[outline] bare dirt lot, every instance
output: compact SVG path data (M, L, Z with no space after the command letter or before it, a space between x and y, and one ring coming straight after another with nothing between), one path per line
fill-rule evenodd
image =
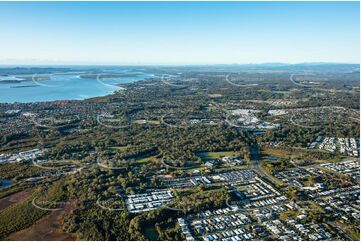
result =
M16 203L24 200L29 196L31 195L31 190L27 190L19 192L18 192L14 194L8 196L1 199L0 200L0 211Z
M56 211L52 211L49 215L47 215L34 223L31 227L21 230L10 235L6 240L16 240L39 241L45 241L43 240L51 241L58 240L56 241L76 240L75 236L71 234L65 233L61 231L62 221L63 216L68 213L72 210L75 204L76 203L72 202L67 205L64 209Z

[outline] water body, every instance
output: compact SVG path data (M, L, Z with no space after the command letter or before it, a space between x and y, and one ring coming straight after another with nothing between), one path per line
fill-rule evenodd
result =
M252 143L250 146L250 150L251 160L253 165L258 165L260 160L260 149L258 144L256 143Z
M10 180L6 180L0 179L0 190L8 188L12 185L12 181Z
M268 156L264 158L271 161L275 161L279 160L279 158L274 156Z
M64 100L81 100L89 98L108 95L122 89L122 88L117 85L145 79L155 75L138 71L139 72L133 72L125 70L103 70L99 72L89 71L77 71L58 73L43 74L35 75L33 80L31 75L16 75L0 76L0 99L0 103L7 103L22 102L26 103L33 102ZM99 80L93 77L99 74L104 77ZM112 74L119 74L124 76L110 77L108 76ZM93 76L90 78L83 78L80 76L85 76L87 75ZM41 78L50 78L50 80L38 80ZM16 82L16 80L20 80L22 82Z

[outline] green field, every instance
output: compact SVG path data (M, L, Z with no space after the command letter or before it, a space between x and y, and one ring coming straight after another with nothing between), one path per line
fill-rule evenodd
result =
M147 156L149 157L136 158L135 161L137 163L152 162L158 162L158 160L159 159L155 158L155 156Z
M113 146L109 148L115 150L121 150L119 151L125 150L130 146Z

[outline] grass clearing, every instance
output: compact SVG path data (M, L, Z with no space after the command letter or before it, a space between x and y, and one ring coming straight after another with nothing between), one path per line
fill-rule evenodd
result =
M125 145L127 146L113 146L109 148L113 150L118 150L122 151L127 149L129 146L130 145Z
M267 148L263 150L262 151L262 156L272 156L289 159L297 159L310 160L321 163L324 162L334 162L338 160L339 160L339 158L327 159L328 160L323 159L321 160L314 157L312 153L317 152L325 152L327 151L316 150L318 151L303 149L286 150L282 149Z
M135 161L136 163L140 163L153 162L159 162L159 160L154 156L150 156L146 157L136 158Z
M265 163L263 161L262 163L259 167L260 170L271 180L276 184L279 186L282 186L283 184L283 182L281 180L274 176L264 167Z

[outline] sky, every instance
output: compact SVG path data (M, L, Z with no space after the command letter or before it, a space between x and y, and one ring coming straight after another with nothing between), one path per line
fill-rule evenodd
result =
M148 64L166 65L189 64L236 64L281 62L285 63L326 62L360 63L360 9L359 2L0 2L0 64L81 64L133 64L137 65Z

